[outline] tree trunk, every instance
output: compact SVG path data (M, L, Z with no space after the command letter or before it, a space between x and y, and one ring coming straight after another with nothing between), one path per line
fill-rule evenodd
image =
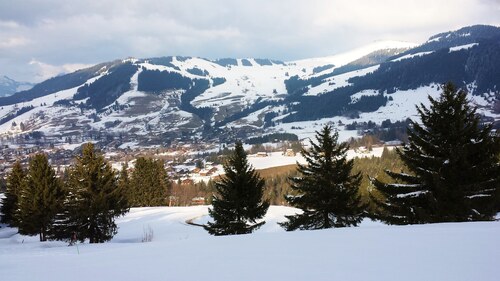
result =
M39 233L40 241L40 242L44 242L48 239L46 239L46 234L44 229L42 228Z
M324 218L324 228L329 228L331 227L329 218L329 214L330 213L326 212L323 214Z

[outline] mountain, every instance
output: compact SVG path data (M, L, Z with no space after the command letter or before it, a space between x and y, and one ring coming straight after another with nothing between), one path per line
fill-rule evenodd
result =
M441 83L451 81L469 90L471 100L479 106L479 112L489 120L500 120L500 28L491 26L473 26L432 36L420 45L395 41L382 41L338 55L285 62L269 59L247 58L240 59L228 58L213 60L194 57L165 57L142 59L131 58L104 63L68 74L52 78L36 85L31 89L0 99L0 136L22 134L37 132L53 142L77 142L96 140L122 145L167 145L174 141L216 140L220 142L230 142L237 138L243 139L264 134L287 132L308 138L323 123L328 122L336 125L343 138L355 135L358 128L354 124L367 123L380 124L401 121L416 114L415 104L427 103L427 96L439 96Z
M6 76L0 76L0 97L6 97L20 91L27 90L33 87L34 84L33 84L26 82L19 82L12 79Z

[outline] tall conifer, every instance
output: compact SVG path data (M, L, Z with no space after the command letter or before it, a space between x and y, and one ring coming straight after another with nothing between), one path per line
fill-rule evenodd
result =
M336 227L356 226L363 219L365 206L361 202L359 188L361 177L360 173L352 174L353 160L347 160L346 155L348 148L348 143L338 143L338 132L332 132L332 128L327 125L321 131L316 133L317 144L311 141L311 150L302 149L302 154L307 161L307 165L298 164L298 171L300 175L291 179L291 189L297 194L284 197L289 204L303 210L302 214L287 216L288 221L281 224L288 231L299 229L320 229Z
M221 235L242 234L251 233L265 222L257 222L257 220L263 218L269 207L269 202L263 201L264 181L248 162L247 157L241 142L237 142L233 153L224 165L225 174L221 180L215 182L215 188L218 193L212 197L212 208L208 211L214 222L209 222L205 228L211 235Z
M15 219L15 213L18 208L18 201L19 195L21 188L22 183L25 178L25 172L22 167L19 161L18 161L13 165L12 169L7 178L5 197L2 200L2 204L0 210L2 214L0 221L5 224L12 226L16 226Z
M68 195L65 203L66 209L65 213L67 217L61 221L61 227L65 227L67 238L74 231L77 235L78 240L83 241L88 238L90 243L101 243L110 240L117 232L117 227L114 221L116 217L124 215L128 210L128 204L125 192L117 186L117 181L115 173L108 162L94 148L93 143L89 143L83 146L82 155L76 158L76 162L70 171L67 187Z
M39 234L41 242L47 240L55 218L56 214L61 211L64 195L61 182L56 177L54 169L49 164L46 154L37 154L30 159L28 172L26 178L23 182L20 192L19 199L19 207L16 213L16 226L18 226L20 234L29 235L35 235Z
M421 104L417 109L422 123L411 121L408 131L408 142L397 152L411 173L401 173L387 172L393 179L403 183L384 183L373 179L374 186L385 195L385 201L378 201L385 211L378 215L390 224L405 224L452 221L485 220L492 219L495 212L495 203L494 194L500 184L500 164L497 156L500 151L499 136L492 134L491 125L480 125L480 118L476 113L476 109L470 106L465 91L457 89L450 83L443 85L443 92L437 100L429 97L431 107L428 108Z

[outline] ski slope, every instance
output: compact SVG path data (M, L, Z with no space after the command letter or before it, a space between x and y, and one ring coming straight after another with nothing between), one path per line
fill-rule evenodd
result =
M136 208L118 220L119 232L109 244L81 244L71 247L62 242L38 242L38 237L19 236L13 228L0 228L0 272L2 280L45 280L58 281L115 280L119 281L134 280L288 280L408 280L446 280L463 281L476 280L489 281L497 280L500 275L499 222L450 223L407 226L388 226L365 220L360 227L311 231L286 232L275 223L284 220L284 215L296 213L296 209L272 205L265 219L267 223L252 235L217 237L211 236L201 228L185 224L186 220L196 218L195 222L207 222L208 206L191 207ZM141 243L144 232L151 228L154 233L152 242Z

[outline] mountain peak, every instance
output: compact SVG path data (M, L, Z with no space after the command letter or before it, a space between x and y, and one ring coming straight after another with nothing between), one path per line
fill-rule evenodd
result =
M34 86L33 85L33 84L25 82L20 82L13 79L5 75L1 75L3 76L0 76L0 97L4 97L9 96L15 93L16 92L28 89Z

